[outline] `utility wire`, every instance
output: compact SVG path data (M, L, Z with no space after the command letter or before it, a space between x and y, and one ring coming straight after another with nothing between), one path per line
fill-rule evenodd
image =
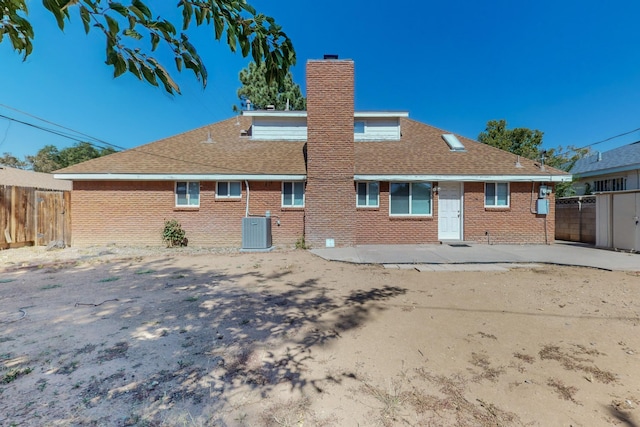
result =
M86 142L85 140L77 138L69 134L61 132L23 121L7 116L0 114L0 117L4 118L10 121L16 122L27 126L35 128L39 130L54 134L59 136L79 142Z
M86 137L98 142L115 148L116 146L110 143L100 139L84 133L75 130L45 119L29 113L1 103L0 102L0 106L16 112L23 114L41 121L72 132L79 135ZM37 128L39 127L32 125L30 125ZM88 142L83 140L80 142ZM20 122L26 124L28 123Z
M207 166L209 167L214 166L222 170L226 170L231 172L252 173L251 171L233 169L218 165L214 165L210 163L197 162L189 160L186 160L170 156L146 151L140 148L134 148L128 149L111 143L103 142L109 146L121 150L135 151L143 154L153 156L173 161L177 161L194 165ZM35 124L23 121L7 116L0 114L0 117L15 122L43 131L50 133L79 142L84 142L101 149L105 149L106 148L93 142L77 138L69 134L57 131L53 129L46 128ZM68 128L65 128L77 133L83 135L80 133ZM48 122L63 128L63 127L52 122Z
M582 147L580 148L586 148L602 143L609 141L613 139L633 133L637 131L640 131L640 128L636 128L636 129L626 132L610 137L606 139L589 144Z

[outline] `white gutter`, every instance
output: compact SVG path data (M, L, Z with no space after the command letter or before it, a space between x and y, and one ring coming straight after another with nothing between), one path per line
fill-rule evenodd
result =
M467 182L566 182L571 181L572 177L569 173L569 175L354 175L354 181L372 181L395 182L421 182L419 181L458 182L462 181Z
M303 181L307 179L306 175L300 174L296 175L224 174L119 174L101 173L83 174L79 173L71 174L54 174L54 178L75 181L248 181ZM572 175L365 175L359 174L354 176L354 181L412 182L427 181L454 182L567 182L572 180Z
M302 181L306 179L306 175L275 175L267 174L263 175L259 174L126 174L94 173L83 174L81 173L58 173L53 175L55 179L61 179L77 181L144 181L241 181L245 180L256 181Z

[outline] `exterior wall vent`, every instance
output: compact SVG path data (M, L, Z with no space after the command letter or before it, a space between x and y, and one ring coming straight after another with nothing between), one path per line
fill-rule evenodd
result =
M466 151L464 146L455 135L451 134L443 134L442 137L446 143L447 143L451 150L452 151Z
M269 250L272 246L271 217L244 217L242 220L242 250Z

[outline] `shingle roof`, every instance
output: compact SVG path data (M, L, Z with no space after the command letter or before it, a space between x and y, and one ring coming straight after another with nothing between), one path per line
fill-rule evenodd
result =
M73 174L92 173L135 174L305 174L305 165L303 151L304 142L278 141L254 141L247 137L240 137L240 131L250 129L251 117L235 117L125 151L94 159L56 171L55 173ZM210 135L212 143L207 142Z
M42 189L62 191L70 191L72 188L72 181L54 179L52 174L28 171L0 165L0 185L23 187L30 187Z
M621 168L636 169L640 168L640 141L608 151L588 156L577 161L571 171L574 174L582 174Z
M114 174L242 174L305 175L304 141L258 141L240 136L241 130L248 130L251 124L251 117L240 116L210 125L132 149L95 159L56 171L61 174L109 173ZM449 132L409 119L401 118L401 141L355 142L355 175L513 175L530 176L569 175L562 171L547 166L543 171L536 162L520 157L521 167L516 167L517 156L512 154L458 135L467 150L463 152L451 152L441 135ZM213 142L207 143L209 136Z

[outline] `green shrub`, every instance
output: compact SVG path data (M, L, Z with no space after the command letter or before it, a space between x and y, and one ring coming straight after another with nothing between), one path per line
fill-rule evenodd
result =
M187 246L188 240L185 236L185 232L180 223L177 220L173 219L171 220L165 220L164 228L162 234L163 242L169 247L178 247Z
M306 244L304 235L303 234L295 243L295 248L298 249L307 249L310 247Z

